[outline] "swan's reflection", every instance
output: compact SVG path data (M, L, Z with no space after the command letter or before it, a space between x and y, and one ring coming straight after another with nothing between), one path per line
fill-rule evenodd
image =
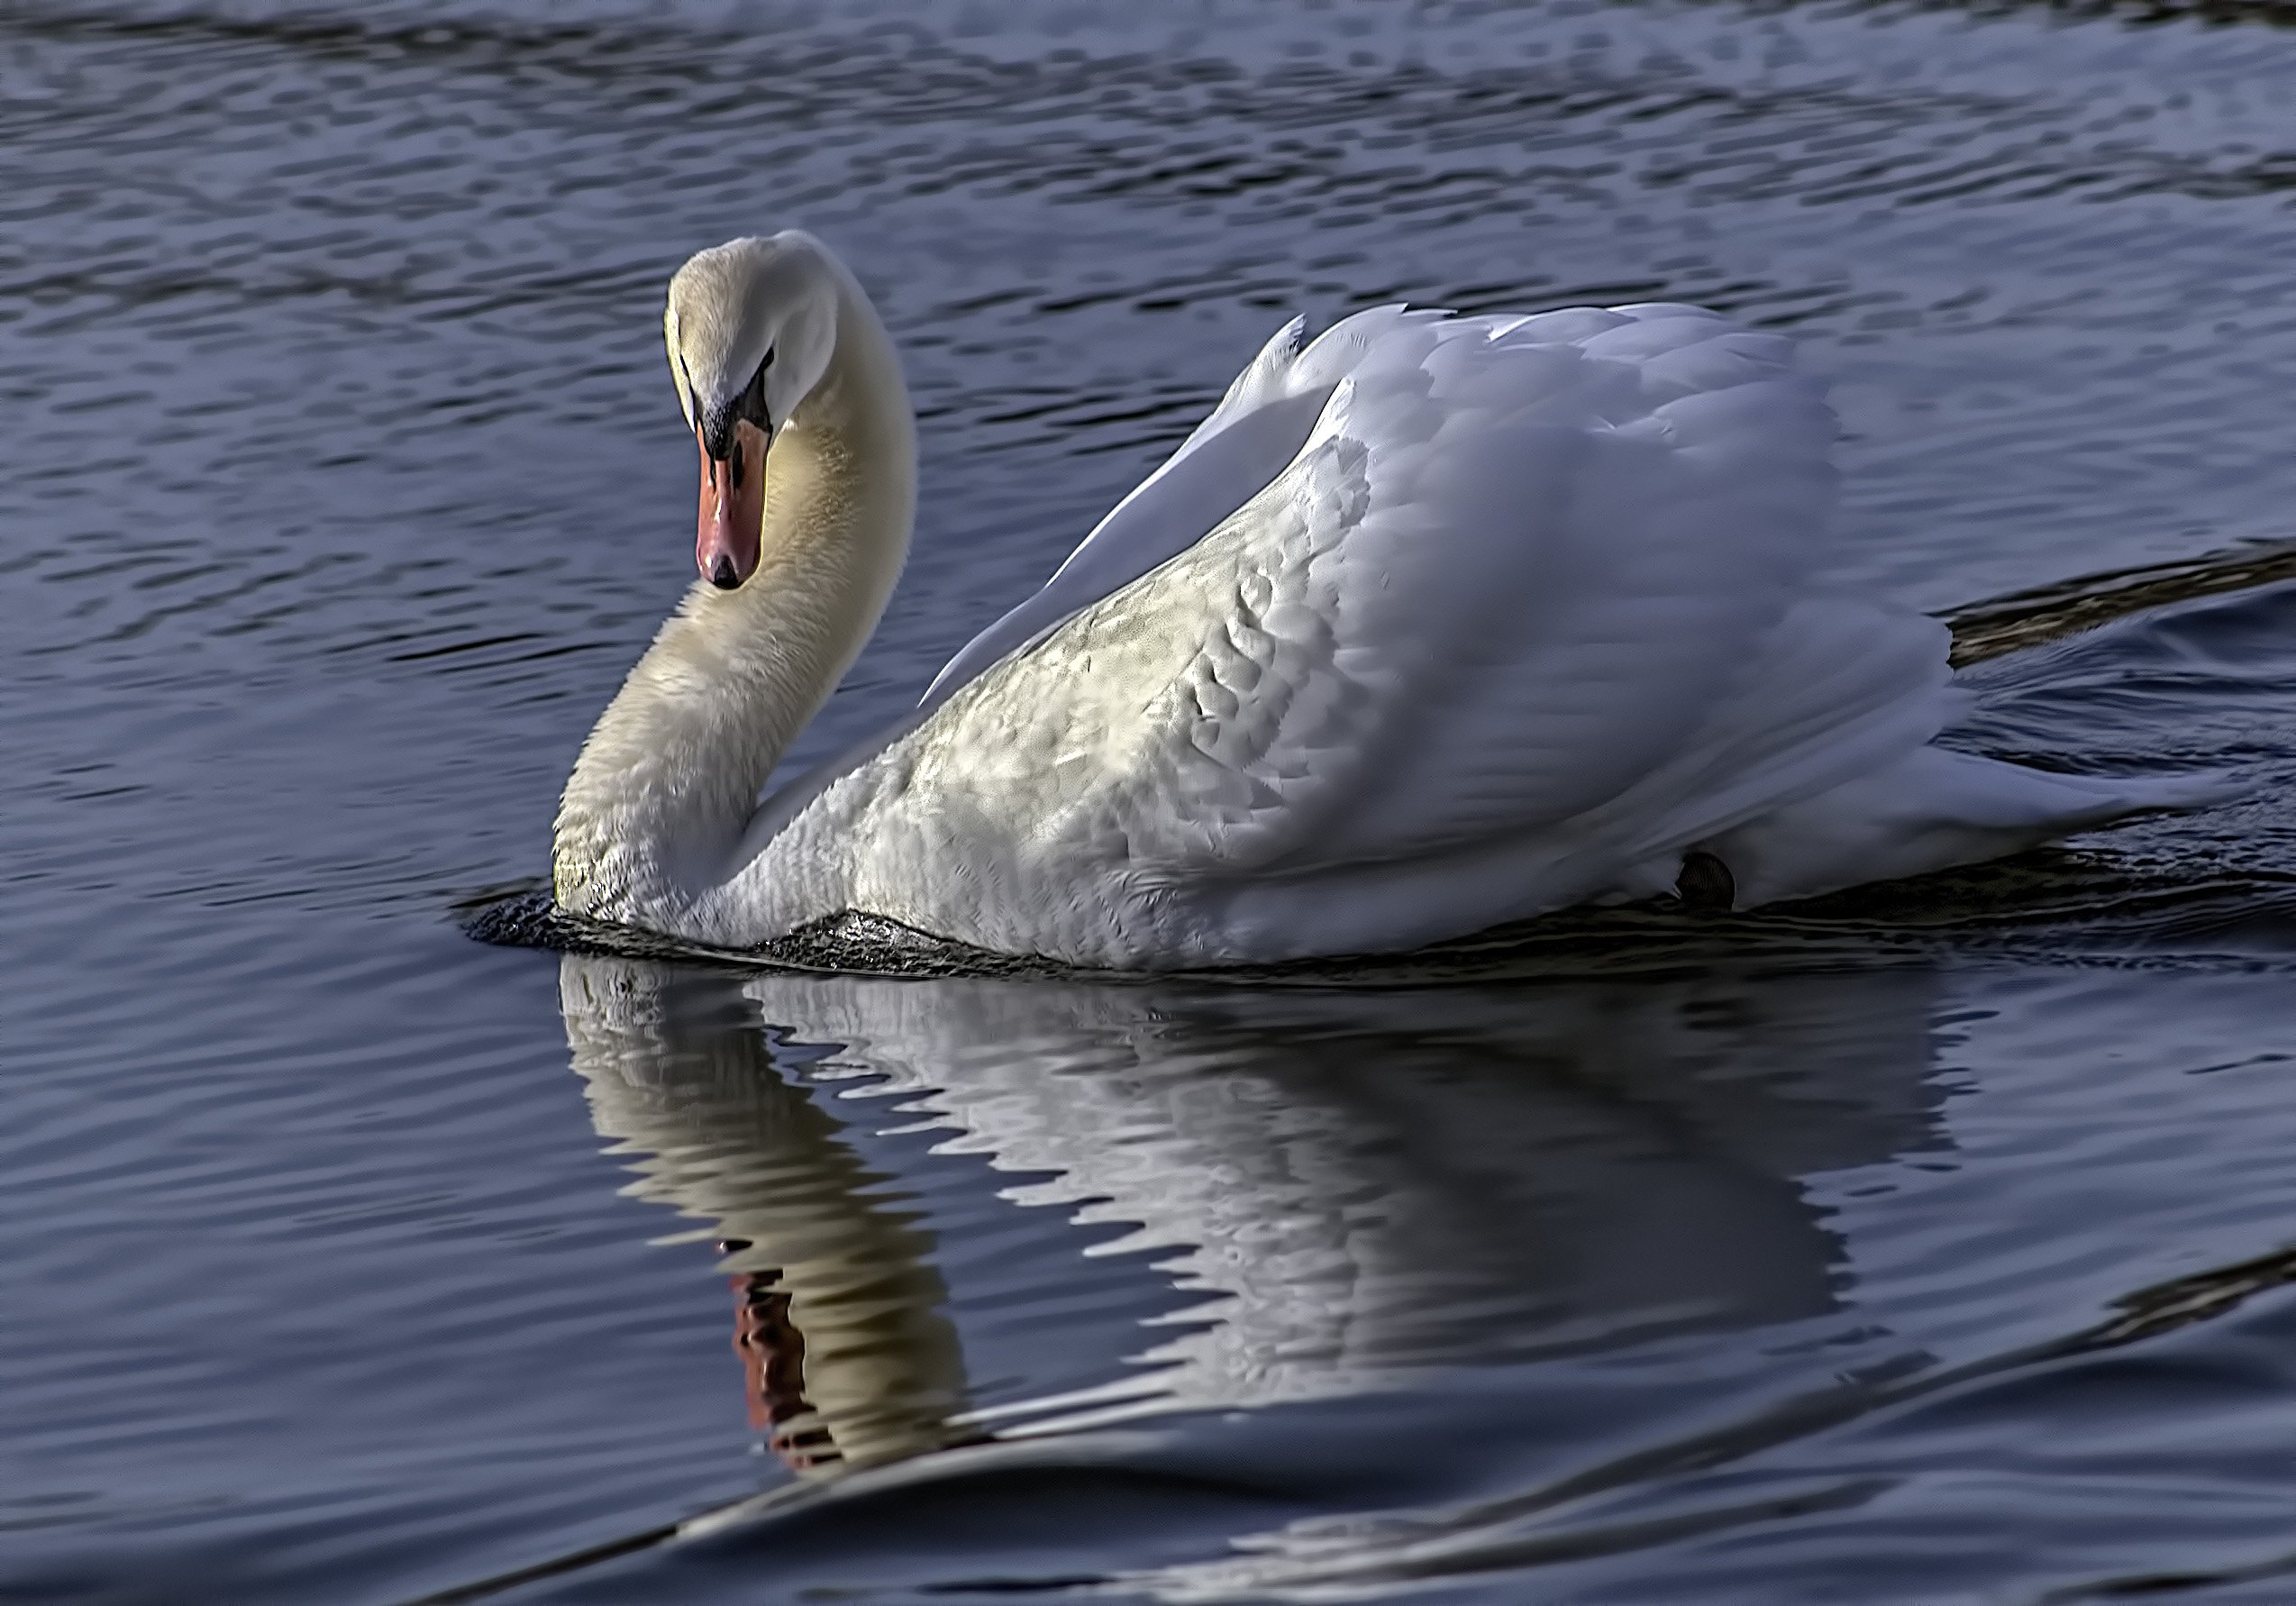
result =
M1836 1301L1840 1249L1799 1186L1807 1173L1873 1162L1930 1141L1930 976L1914 969L1805 976L1727 969L1693 976L1377 990L774 974L739 979L644 961L568 956L560 981L568 1035L599 1130L640 1156L633 1191L713 1222L735 1277L753 1410L793 1465L817 1474L907 1456L1016 1426L1069 1426L1132 1405L1254 1404L1362 1388L1403 1368L1819 1315ZM1000 1172L1031 1173L999 1197L1130 1230L1119 1247L1143 1250L1186 1319L1141 1329L1099 1361L1104 1390L984 1412L968 1395L968 1364L918 1206L856 1153L857 1137L925 1119ZM1008 1268L1026 1288L1059 1289L1063 1265ZM1033 1373L1002 1355L992 1370Z

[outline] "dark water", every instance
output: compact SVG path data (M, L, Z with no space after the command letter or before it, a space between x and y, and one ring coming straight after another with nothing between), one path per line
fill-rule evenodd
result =
M2078 766L2229 766L2259 782L2251 801L1932 888L1743 925L1595 921L1436 963L1278 983L863 979L487 948L460 934L456 904L540 871L557 785L588 722L689 575L691 466L657 336L660 287L695 246L799 221L839 244L888 312L925 416L918 552L881 635L806 744L815 753L886 719L1180 434L1274 324L1399 296L1472 307L1659 297L1706 301L1803 338L1848 422L1845 569L1920 607L2289 534L2296 368L2296 40L2264 5L1704 5L127 6L21 2L0 11L0 1600L395 1603L542 1568L502 1599L615 1602L1044 1597L1735 1603L2296 1600L2296 590L2194 601L1986 667L1972 742Z

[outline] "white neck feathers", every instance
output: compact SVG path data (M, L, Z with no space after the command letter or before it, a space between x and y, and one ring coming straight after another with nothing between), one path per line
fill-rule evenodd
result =
M838 303L835 343L827 370L786 420L767 457L760 565L737 591L694 586L590 733L565 789L556 824L553 880L560 907L593 917L674 933L690 929L695 905L725 880L761 789L787 747L827 698L875 626L906 556L915 500L915 426L890 339L856 282L824 253Z

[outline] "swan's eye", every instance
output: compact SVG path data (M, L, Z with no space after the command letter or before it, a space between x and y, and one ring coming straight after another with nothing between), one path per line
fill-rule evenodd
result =
M770 434L772 427L766 403L766 379L774 359L774 351L770 346L755 373L740 397L736 406L736 416L745 417L757 424Z
M774 430L766 402L766 377L774 358L770 348L750 382L718 412L701 414L699 424L707 455L715 461L737 461L733 447L735 424L745 419L756 424L770 442Z

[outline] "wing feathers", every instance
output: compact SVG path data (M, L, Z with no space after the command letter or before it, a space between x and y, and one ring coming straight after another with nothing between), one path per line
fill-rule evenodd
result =
M1326 880L1349 866L1460 865L1494 844L1521 875L1566 866L1572 897L1598 880L1821 791L1929 739L1949 707L1942 638L1927 622L1805 595L1832 503L1834 419L1817 384L1791 370L1790 345L1695 308L1654 306L1470 319L1389 306L1353 315L1302 348L1296 324L1280 331L1178 454L1094 532L1049 587L950 666L970 676L1005 655L928 725L944 796L959 776L1034 763L1028 753L1082 753L1029 831L1046 860L1120 835L1126 876L1154 893L1245 874ZM998 806L992 775L978 806Z

